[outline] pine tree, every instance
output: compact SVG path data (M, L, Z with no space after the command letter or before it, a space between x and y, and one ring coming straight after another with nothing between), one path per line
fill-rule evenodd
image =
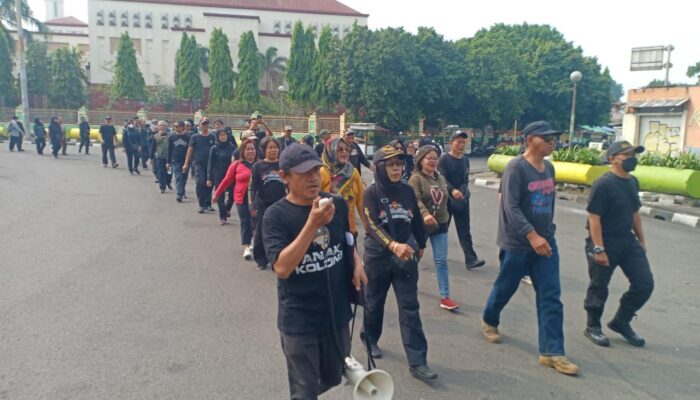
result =
M48 90L49 100L52 107L71 109L75 109L85 104L86 98L84 86L84 75L80 63L80 52L75 48L62 47L52 51L49 71L52 77Z
M209 56L210 93L210 98L215 102L219 102L233 98L233 66L229 46L229 42L227 36L223 33L222 29L218 28L213 31L210 39Z
M242 33L239 45L238 54L239 61L238 66L238 73L236 81L236 98L237 102L245 107L255 107L259 101L260 97L258 82L262 73L262 66L260 61L259 54L255 39L252 31Z
M128 34L128 32L124 32L121 36L118 46L112 90L113 96L118 98L125 97L132 99L145 100L147 95L143 76L137 64L136 55L133 43Z
M290 56L286 71L286 77L289 84L289 95L290 99L304 105L311 105L313 98L315 85L313 79L313 68L316 49L314 42L314 36L313 32L310 28L305 31L302 22L298 21L293 28Z
M0 106L6 106L4 107L14 106L17 99L17 93L15 85L15 80L12 71L12 58L9 46L8 37L4 31L0 31Z
M196 39L193 34L190 38L183 31L183 37L179 51L178 80L176 83L177 93L179 98L193 100L201 99L203 90L202 84L199 72L200 70L199 51Z
M29 94L40 96L47 94L50 80L49 65L50 67L50 59L47 54L47 46L45 42L33 41L27 47L26 58L27 82Z
M319 38L318 47L318 52L315 57L313 68L313 77L314 89L313 102L317 105L324 108L329 109L338 104L340 97L340 92L338 79L339 73L339 53L340 41L333 37L331 30L329 26L325 26L322 30Z

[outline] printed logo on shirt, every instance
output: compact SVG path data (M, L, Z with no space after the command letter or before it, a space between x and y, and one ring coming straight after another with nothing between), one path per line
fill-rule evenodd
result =
M312 242L317 245L323 249L327 249L330 243L330 233L327 227L323 225L323 227L317 230L314 238Z
M319 251L315 251L305 254L302 261L295 271L296 274L303 274L319 272L333 267L343 260L343 255L342 242L332 247Z
M350 153L351 156L357 156L358 154L358 153L357 149L355 149L353 148Z
M532 214L537 215L544 215L552 213L552 207L554 199L555 185L553 177L548 179L530 182L528 185L528 189L532 194L531 198L532 210Z
M281 179L278 171L270 171L261 177L263 185L265 185L271 182L277 181L281 182Z
M432 200L436 207L439 207L442 203L444 199L444 194L443 192L438 185L434 185L430 187L430 193Z
M399 202L393 201L390 205L390 209L392 220L396 221L397 220L405 222L410 224L413 217L412 210L408 210L403 207ZM385 212L382 208L379 213L379 218L382 223L389 223Z

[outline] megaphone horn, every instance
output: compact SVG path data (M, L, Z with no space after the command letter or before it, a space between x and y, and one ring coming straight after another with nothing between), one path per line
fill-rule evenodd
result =
M367 372L360 363L355 360L353 356L348 356L345 360L345 367L344 376L353 387L353 400L393 400L394 386L392 378L387 372L377 369Z

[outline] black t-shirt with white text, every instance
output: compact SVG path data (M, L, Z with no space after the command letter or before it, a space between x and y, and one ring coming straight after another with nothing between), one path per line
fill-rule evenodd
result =
M604 240L612 236L617 237L630 235L633 227L633 215L641 208L641 202L639 198L639 184L637 178L633 176L627 179L619 177L611 172L608 172L595 181L591 190L588 201L587 211L600 216L601 218L602 231Z
M262 160L253 165L251 172L250 191L251 200L257 208L262 207L266 207L279 200L285 196L285 186L279 175L279 162L269 162Z
M278 279L277 285L278 299L278 329L286 334L300 334L327 332L332 326L331 321L335 322L334 331L347 326L351 315L348 294L351 273L344 257L344 248L347 244L346 233L349 229L347 204L340 196L333 196L335 213L332 221L319 230L300 263L287 279ZM262 223L262 236L266 254L274 268L281 251L294 241L306 223L312 207L296 205L284 198L268 208L264 215ZM321 196L328 197L328 193Z

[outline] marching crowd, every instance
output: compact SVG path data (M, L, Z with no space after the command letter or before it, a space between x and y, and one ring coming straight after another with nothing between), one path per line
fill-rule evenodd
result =
M200 119L198 127L191 121L176 121L171 131L166 121L127 120L121 137L131 175L151 165L161 193L171 188L173 174L177 202L187 198L185 188L190 174L194 178L199 214L217 211L221 225L228 223L234 203L240 221L242 258L255 261L260 269L272 268L278 278L278 322L292 399L312 399L341 382L345 356L350 355L349 322L352 317L351 302L359 303L365 308L361 336L371 357L379 359L386 296L392 286L397 300L401 336L411 375L426 381L438 378L427 362L427 342L419 315L418 287L418 264L429 241L440 298L439 307L452 311L460 306L450 298L448 259L448 227L454 221L467 270L486 264L476 255L470 231L469 159L463 154L468 135L458 130L449 137L449 150L443 153L434 143L397 139L375 151L370 161L355 141L352 129L339 133L321 132L321 142L314 147L313 136L296 142L288 125L277 139L259 114L252 117L237 141L221 120ZM487 342L501 343L500 316L524 276L529 276L535 291L539 338L539 363L571 376L580 369L565 356L556 228L553 222L555 199L554 166L545 159L554 149L559 133L543 120L524 127L524 153L514 158L503 173L499 194L498 240L500 268L482 315L482 331ZM587 208L589 236L585 244L590 280L584 306L588 316L585 336L600 347L610 345L600 323L613 270L619 265L630 282L630 289L622 296L616 316L606 325L636 347L646 343L631 327L630 321L650 297L654 286L639 212L638 181L630 175L643 148L624 142L611 143L606 154L612 170L594 183ZM119 167L115 157L116 130L109 116L100 128L103 166ZM52 120L49 132L55 158L65 140L59 120ZM89 124L81 125L81 149L89 150ZM365 230L363 257L356 252L360 221ZM372 169L373 183L365 187L360 166ZM44 130L37 119L34 131Z

